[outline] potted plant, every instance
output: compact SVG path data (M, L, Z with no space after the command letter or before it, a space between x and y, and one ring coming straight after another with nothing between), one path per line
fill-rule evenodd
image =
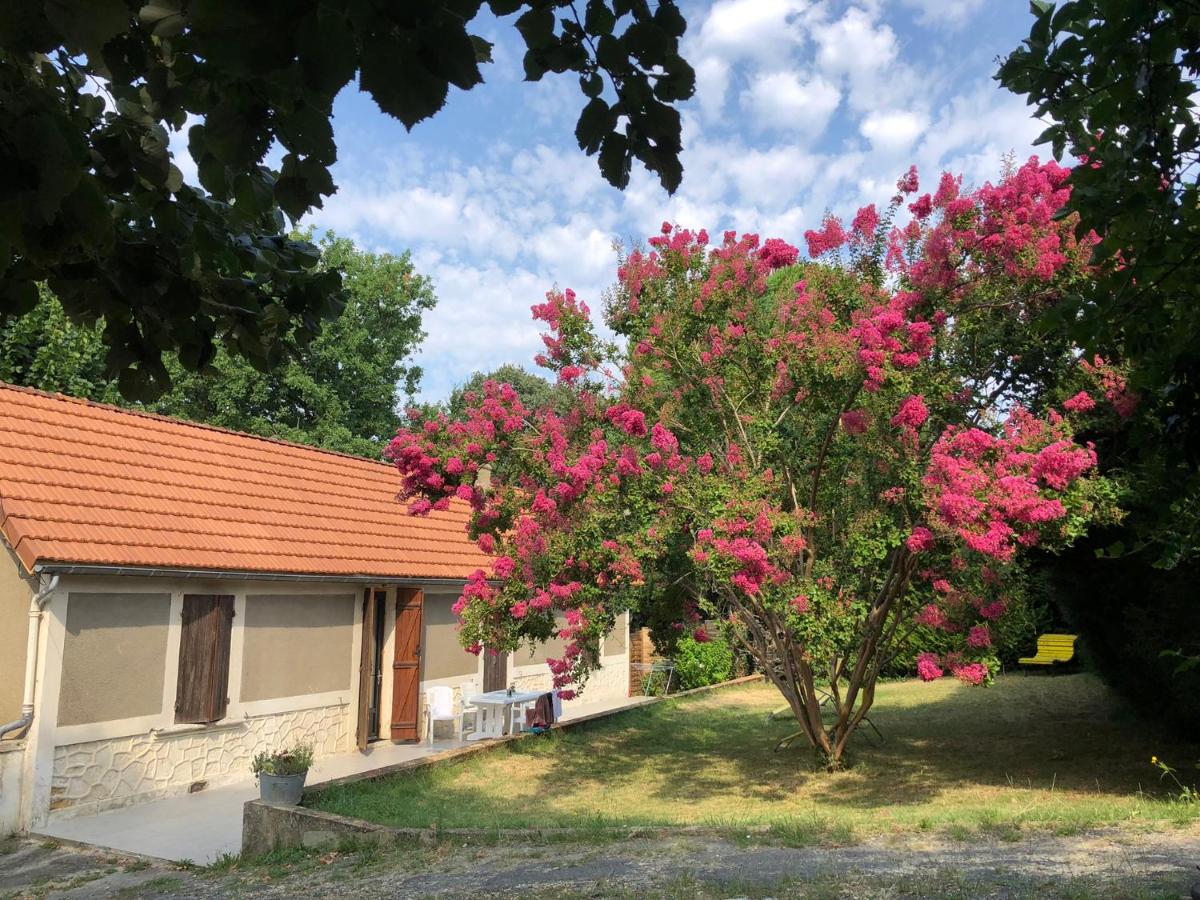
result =
M298 805L302 797L306 777L313 760L313 749L311 745L302 744L294 747L273 752L262 751L253 758L251 767L259 782L261 799L268 802L285 805Z

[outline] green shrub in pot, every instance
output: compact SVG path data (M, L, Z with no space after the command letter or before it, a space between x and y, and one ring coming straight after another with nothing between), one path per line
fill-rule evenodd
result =
M251 764L252 772L256 775L287 776L304 774L313 764L313 749L311 745L302 744L294 747L271 752L263 751L254 756Z

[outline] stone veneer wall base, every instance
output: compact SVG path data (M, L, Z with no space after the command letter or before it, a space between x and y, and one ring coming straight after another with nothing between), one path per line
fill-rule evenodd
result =
M350 731L348 706L343 704L247 718L236 722L223 722L211 729L171 733L145 734L60 746L55 751L50 810L58 816L91 814L180 793L199 781L214 786L246 777L254 754L300 743L311 743L318 758L348 750Z

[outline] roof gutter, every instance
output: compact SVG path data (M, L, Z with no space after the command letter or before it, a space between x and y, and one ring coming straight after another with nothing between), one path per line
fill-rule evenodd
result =
M144 577L167 577L189 579L237 580L380 585L418 585L460 588L466 583L466 578L404 577L357 574L339 575L223 570L164 568L86 564L66 564L46 563L34 566L34 574L69 575L110 575Z
M41 617L47 600L57 587L59 582L59 577L56 573L50 579L48 583L33 595L30 602L23 701L20 718L6 724L0 725L0 738L9 732L22 731L22 736L33 721L38 649Z

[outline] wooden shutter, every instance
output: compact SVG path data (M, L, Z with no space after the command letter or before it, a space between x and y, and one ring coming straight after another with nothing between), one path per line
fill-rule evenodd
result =
M229 595L184 595L175 716L176 723L211 723L224 718L228 703L228 680L230 664L230 648L234 597Z
M386 593L368 588L365 592L363 604L361 652L360 656L359 693L356 740L357 748L361 751L367 748L371 735L371 708L375 694L377 674L375 666L376 650L376 627L377 605L385 601Z
M423 590L419 588L398 588L396 602L395 651L393 665L393 688L390 736L393 741L415 741L419 739L419 703L420 657L423 628Z

